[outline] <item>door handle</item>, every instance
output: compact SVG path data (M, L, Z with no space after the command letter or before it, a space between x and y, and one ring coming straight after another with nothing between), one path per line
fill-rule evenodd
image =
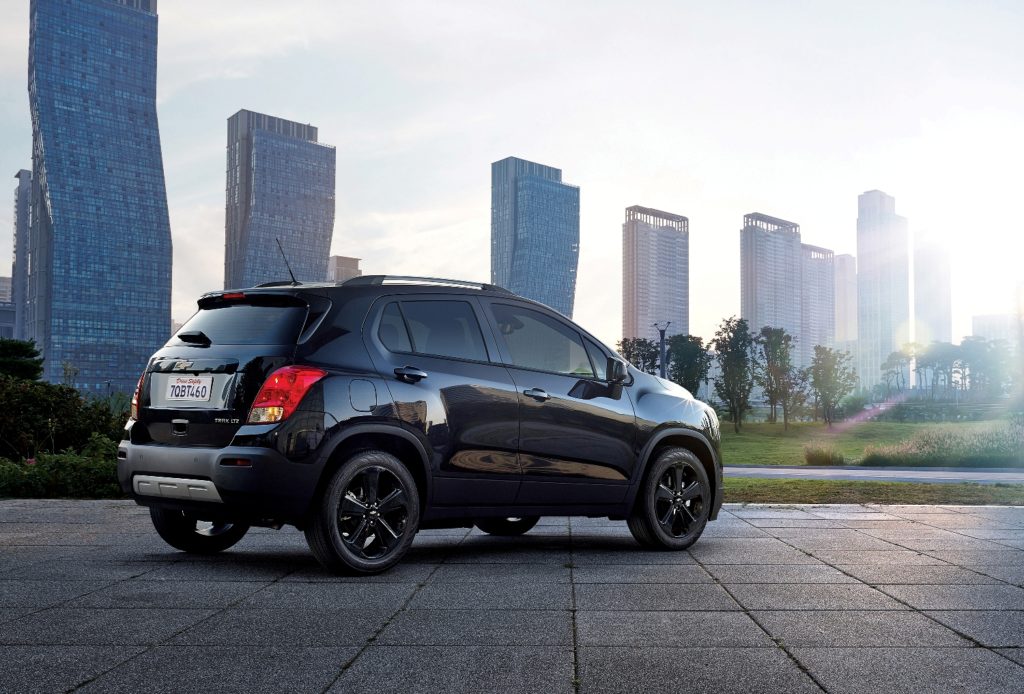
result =
M402 367L394 368L394 373L399 380L409 383L416 383L428 377L428 374L424 371L416 367L410 366L406 366Z
M542 389L538 388L532 388L523 391L523 394L541 402L548 400L550 397L547 392Z

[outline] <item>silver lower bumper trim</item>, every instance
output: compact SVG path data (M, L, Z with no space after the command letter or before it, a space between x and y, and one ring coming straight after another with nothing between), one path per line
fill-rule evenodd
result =
M133 479L133 489L138 495L223 503L215 485L210 480L189 479L143 475L136 475Z

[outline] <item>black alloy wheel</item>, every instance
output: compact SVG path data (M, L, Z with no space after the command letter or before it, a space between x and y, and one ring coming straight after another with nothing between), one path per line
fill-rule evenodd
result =
M662 529L669 535L676 538L684 537L700 520L704 504L708 502L704 497L704 490L693 466L687 462L676 462L665 469L655 490L655 514Z
M637 541L642 545L650 548L675 550L688 548L700 537L708 520L713 501L711 484L703 464L691 451L679 448L670 448L661 453L652 465L639 491L633 513L628 519L629 528Z
M393 455L379 451L365 451L355 455L337 470L324 492L321 503L305 533L310 547L317 559L328 569L342 573L370 574L385 571L399 561L408 549L418 529L420 504L415 481L408 469Z
M362 469L350 482L342 498L338 514L338 526L342 539L354 554L364 559L373 560L383 557L399 542L407 527L409 508L407 493L401 481L392 473L380 466L372 465Z

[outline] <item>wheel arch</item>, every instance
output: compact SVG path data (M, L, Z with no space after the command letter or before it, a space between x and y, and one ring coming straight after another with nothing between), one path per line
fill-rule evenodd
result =
M313 502L320 498L337 469L356 453L368 450L380 450L394 455L410 472L416 482L422 515L426 510L431 494L431 476L429 472L429 459L426 448L414 434L396 426L371 424L355 426L345 432L334 442L321 472L313 498Z
M701 461L712 487L712 497L715 501L708 519L713 520L717 518L722 500L722 479L720 462L714 448L704 435L695 430L683 428L670 428L654 434L644 447L640 456L641 472L630 491L629 506L631 511L636 502L641 484L647 474L649 467L662 451L668 448L682 448L690 451Z

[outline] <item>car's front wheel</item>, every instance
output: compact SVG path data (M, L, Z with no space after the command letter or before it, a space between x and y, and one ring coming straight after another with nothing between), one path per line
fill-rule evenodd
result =
M689 547L700 537L706 525L713 502L710 482L702 463L691 451L680 448L670 448L662 452L651 466L639 491L633 513L628 519L628 525L636 540L643 546L656 549L679 550Z
M237 543L248 531L250 525L217 521L204 521L179 510L151 506L150 513L154 527L162 539L176 549L195 554L212 554L225 550Z
M353 574L371 574L385 571L398 562L409 548L418 529L420 510L419 497L415 481L408 469L393 455L380 451L364 451L353 456L340 467L329 482L314 516L305 533L310 549L322 565L334 572Z
M534 527L539 520L539 516L531 516L527 517L487 518L477 520L475 524L480 530L488 534L498 536L518 536L524 534Z

